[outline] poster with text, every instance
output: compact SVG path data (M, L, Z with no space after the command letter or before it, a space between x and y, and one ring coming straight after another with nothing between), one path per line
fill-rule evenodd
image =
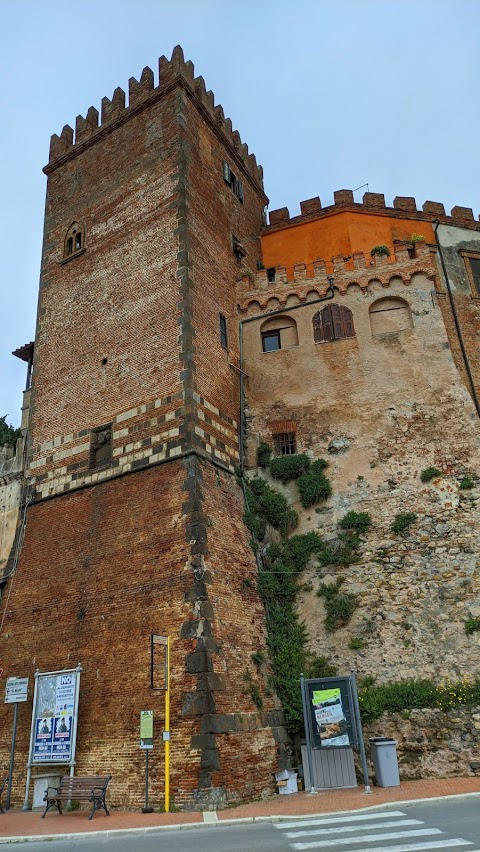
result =
M312 701L316 723L322 746L348 746L350 743L347 720L344 712L340 688L333 688L314 691L312 695Z
M72 760L75 701L77 685L78 671L38 675L33 721L34 727L33 746L31 759L33 763L67 763Z

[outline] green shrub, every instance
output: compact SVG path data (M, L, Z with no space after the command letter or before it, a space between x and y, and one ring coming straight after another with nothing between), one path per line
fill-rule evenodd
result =
M319 555L319 560L322 566L347 566L355 562L358 557L358 547L360 542L357 534L349 531L340 532L336 541L332 544L327 545Z
M255 652L251 654L251 659L254 664L258 667L260 667L265 661L265 657L263 653L259 651Z
M470 476L466 475L461 480L459 484L459 488L463 490L468 490L472 489L475 485L474 481Z
M353 530L358 533L364 532L370 527L372 522L370 515L366 512L362 512L358 513L354 511L349 511L342 519L339 524L342 529Z
M465 631L467 635L480 631L480 618L472 618L474 617L468 619L465 623Z
M262 468L267 468L269 464L272 453L272 448L267 443L263 442L264 443L260 443L257 449L257 465Z
M330 482L323 472L327 464L322 460L318 460L312 464L309 470L301 475L297 480L297 485L302 505L305 509L322 500L326 500L331 495L332 491Z
M285 544L285 552L289 560L293 565L296 572L300 572L304 570L310 557L323 551L324 545L320 536L315 532L311 532L301 535L293 535Z
M253 524L249 513L259 515L272 526L279 531L284 538L298 525L298 515L294 510L290 509L286 498L272 488L261 477L255 477L248 482L247 493L250 510L246 513L248 522Z
M326 657L319 655L312 654L308 656L307 665L305 671L306 678L318 678L335 677L337 674L337 668L328 661Z
M340 589L343 582L343 578L339 578L334 584L321 584L317 593L319 597L324 597L326 614L324 623L327 631L331 632L344 626L349 622L357 606L357 596L352 593L340 593Z
M362 639L355 637L350 638L349 647L352 650L358 650L363 648L364 646L364 642Z
M265 521L252 511L246 511L243 517L243 521L253 536L260 541L264 540L266 529Z
M17 441L21 436L21 428L15 429L10 425L6 423L7 414L3 416L0 416L0 446L11 446L15 447Z
M409 710L415 709L438 708L444 711L460 705L469 706L476 706L480 701L480 680L470 683L466 680L438 685L426 680L409 680L379 686L375 686L368 683L360 692L359 697L362 721L369 722L376 720L385 712L403 713Z
M370 253L372 257L376 255L379 255L390 256L390 249L385 245L378 245L374 247L373 247Z
M305 454L295 454L273 458L270 462L270 470L271 474L274 478L279 479L284 483L288 482L289 480L296 479L309 469L311 462L309 457Z
M420 478L422 482L426 483L437 477L442 476L442 472L437 468L432 466L425 469L421 472Z
M417 515L413 513L401 513L396 515L394 520L392 523L390 528L392 532L396 533L400 533L410 527L417 519Z

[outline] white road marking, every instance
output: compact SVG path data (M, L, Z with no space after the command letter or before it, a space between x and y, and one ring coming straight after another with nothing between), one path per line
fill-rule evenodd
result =
M310 827L343 823L366 821L377 819L385 819L397 817L406 816L405 812L395 811L390 812L385 812L351 815L314 819L316 820L298 820L290 822L283 822L274 824L276 828L282 830L292 828L297 828L300 826Z
M410 843L385 847L358 847L354 849L348 850L348 852L422 852L425 850L436 850L445 849L449 850L456 847L472 845L471 841L466 841L462 839L454 839L452 840L435 840L430 842ZM321 842L317 844L311 844L309 848L321 849L325 848ZM468 850L468 852L480 852L480 850ZM298 848L294 844L292 848Z
M398 832L387 832L379 834L373 834L363 835L355 838L356 843L372 842L387 840L395 840L417 836L429 836L442 834L441 830L434 828L429 828L425 829L417 829L412 831ZM339 838L332 840L323 840L319 843L316 841L312 843L296 843L292 844L292 849L302 850L306 849L319 848L325 849L337 846L348 845L352 844L352 838Z
M402 819L400 820L394 820L381 823L370 823L359 826L355 825L339 826L332 828L321 828L313 830L292 832L287 832L286 837L290 839L292 838L321 835L322 837L333 834L352 832L371 830L390 828L398 828L403 826L422 825L422 821L411 819Z

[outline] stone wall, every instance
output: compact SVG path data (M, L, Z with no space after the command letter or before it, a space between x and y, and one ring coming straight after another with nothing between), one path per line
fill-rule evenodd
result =
M15 449L8 446L0 447L0 580L7 572L7 568L15 537L21 502L23 479L23 440L19 439Z
M364 726L364 733L367 756L369 758L368 738L374 736L385 736L396 740L400 779L407 780L422 778L440 778L478 775L480 768L479 756L480 734L480 707L469 708L460 706L445 712L433 709L423 710L413 710L399 714L384 715L374 723ZM369 759L369 769L373 776L373 764Z

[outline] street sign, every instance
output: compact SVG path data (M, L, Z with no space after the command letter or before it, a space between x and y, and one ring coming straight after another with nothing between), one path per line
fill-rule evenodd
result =
M147 710L145 711L141 711L140 716L140 748L143 750L148 750L153 749L153 710Z
M5 703L13 703L26 702L28 697L28 678L11 677L6 680Z

